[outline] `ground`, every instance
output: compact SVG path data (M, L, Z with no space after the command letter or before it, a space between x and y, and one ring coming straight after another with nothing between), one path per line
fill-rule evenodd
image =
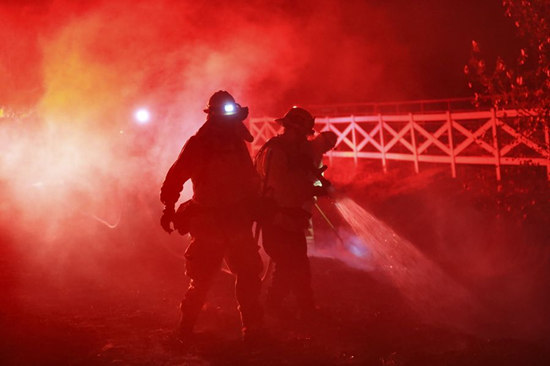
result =
M43 261L27 254L37 247L27 243L39 227L20 232L13 229L9 202L2 205L0 283L2 290L0 328L0 364L10 365L393 365L550 365L548 346L550 292L549 287L550 195L544 171L528 168L506 171L501 184L496 183L492 169L475 168L459 170L456 180L445 167L422 167L418 176L405 166L392 165L385 175L375 163L355 168L352 162L333 162L332 178L338 190L334 200L322 199L319 203L345 240L362 236L338 214L337 203L344 197L351 198L395 234L397 246L388 253L373 239L365 245L369 253L359 257L334 246L337 237L317 213L314 219L316 246L311 251L313 283L320 311L314 322L289 321L283 324L267 316L268 336L256 346L245 346L240 340L239 319L233 294L233 277L221 271L201 316L193 344L181 345L171 334L178 320L178 304L187 284L181 255L184 238L166 235L158 230L157 218L123 221L117 229L107 229L96 223L90 240L88 231L73 239L88 247L59 259ZM145 205L156 213L156 203L135 201L133 208ZM95 242L102 250L90 250Z

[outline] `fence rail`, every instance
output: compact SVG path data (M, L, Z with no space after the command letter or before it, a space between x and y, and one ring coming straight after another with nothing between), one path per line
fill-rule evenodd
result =
M315 122L317 131L333 131L339 137L334 150L328 153L329 157L353 158L356 165L359 159L379 159L385 172L389 160L413 162L416 173L419 173L419 163L442 163L450 165L452 177L456 177L456 166L460 164L495 166L497 180L501 180L501 166L525 165L545 166L550 181L550 145L548 125L541 126L528 136L524 135L515 127L536 116L533 112L489 109L491 110L467 112L417 113L387 115L379 114L316 118ZM268 117L249 119L249 126L255 138L251 150L256 151L266 141L279 132L280 126Z
M407 101L377 102L371 103L345 103L317 105L308 105L305 107L315 115L328 116L338 116L354 114L359 115L393 114L416 113L430 113L450 111L471 111L476 106L484 106L490 109L490 98L480 97L476 100L471 98L456 98L434 99Z

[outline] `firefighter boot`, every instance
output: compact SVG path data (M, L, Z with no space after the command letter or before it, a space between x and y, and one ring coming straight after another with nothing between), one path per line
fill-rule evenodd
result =
M236 282L236 296L239 304L238 308L241 316L242 332L243 341L248 344L256 343L262 336L264 332L263 323L263 310L259 300L261 289L261 281L257 275L246 274L244 275L238 275Z
M194 280L191 280L190 285L185 296L180 305L181 316L177 330L177 338L183 343L189 341L193 335L193 330L205 300L208 289L208 286L202 286Z

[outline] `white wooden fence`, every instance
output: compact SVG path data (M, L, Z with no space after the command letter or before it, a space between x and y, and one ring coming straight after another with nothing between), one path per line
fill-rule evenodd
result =
M338 117L319 117L315 119L317 131L333 131L338 137L336 148L327 155L331 157L353 158L357 165L358 159L379 159L385 172L389 160L406 161L412 162L417 173L419 172L419 163L442 163L450 165L452 177L456 177L456 165L462 164L495 166L497 180L501 180L501 167L515 165L545 166L550 181L550 141L548 127L540 127L527 137L514 127L533 117L532 113L514 110L496 110L492 109L483 111L432 113L414 113L390 115L353 115ZM248 123L252 134L255 138L252 147L253 153L271 137L279 132L280 127L272 118L250 118Z

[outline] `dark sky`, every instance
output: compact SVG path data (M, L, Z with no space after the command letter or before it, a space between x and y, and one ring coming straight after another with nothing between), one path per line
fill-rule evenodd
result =
M475 39L479 42L489 58L494 58L498 54L511 58L517 50L513 48L515 34L511 22L504 17L500 0L433 0L411 1L396 0L380 1L352 1L343 2L342 31L356 38L366 46L375 43L375 55L372 56L380 67L380 86L375 90L364 91L364 85L354 85L353 94L348 94L346 100L340 101L392 100L457 97L470 95L465 85L462 68L469 58L471 40ZM322 84L322 78L318 72L309 82ZM340 57L353 57L353 55L343 55ZM324 68L329 66L323 62ZM366 9L358 12L357 9Z
M209 52L225 56L219 63L227 65L226 74L242 66L251 72L241 79L243 85L235 87L232 80L226 84L254 100L260 110L295 103L310 104L407 100L469 96L462 71L469 56L471 39L477 39L491 60L497 53L511 59L516 51L513 27L504 16L500 0L458 0L314 1L234 1L230 3L221 1L119 1L115 2L92 0L73 2L65 0L33 1L2 1L0 12L2 50L0 62L0 104L26 105L38 102L43 94L52 88L44 74L55 61L63 68L63 57L59 60L52 56L52 47L59 47L56 53L73 52L72 46L59 46L63 41L79 43L90 54L92 49L110 56L98 61L113 65L113 70L129 74L121 83L129 86L133 81L140 94L144 88L162 97L187 84L185 77L180 84L166 86L165 79L187 68L188 55ZM217 73L223 71L222 65L200 71L220 79ZM142 57L141 67L128 67L128 59ZM205 90L215 89L219 85L205 86ZM214 83L207 77L202 83Z

